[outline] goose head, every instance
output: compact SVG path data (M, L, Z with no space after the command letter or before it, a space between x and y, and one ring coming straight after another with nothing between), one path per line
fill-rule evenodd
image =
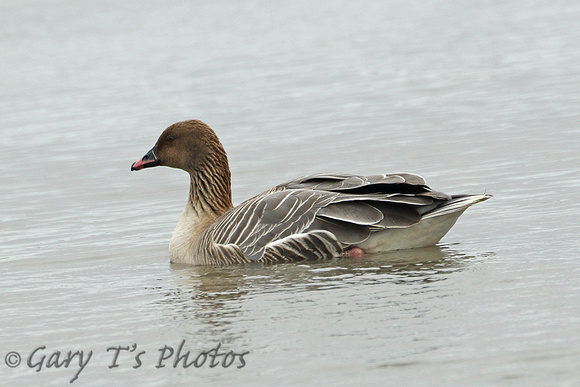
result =
M197 120L190 120L173 124L163 131L153 148L146 153L142 158L133 163L131 167L132 171L158 166L165 166L184 170L191 175L208 168L213 169L217 167L223 168L225 163L225 168L229 169L225 152L215 132L206 124Z

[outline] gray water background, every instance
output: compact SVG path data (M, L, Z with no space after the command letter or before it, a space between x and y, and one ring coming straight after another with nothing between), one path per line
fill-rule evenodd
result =
M60 351L93 350L93 357L73 385L431 385L580 386L580 265L579 248L580 128L580 3L573 1L294 1L192 1L58 1L44 2L4 0L0 8L0 385L68 385L79 367L31 369L26 363L33 349L46 345L32 360ZM327 171L366 174L407 171L422 174L433 188L450 193L492 193L495 198L469 209L437 247L319 263L217 267L170 266L166 246L187 198L188 181L185 173L160 167L132 174L128 167L152 146L163 129L175 121L199 118L215 128L230 156L235 203L299 175ZM155 368L164 345L176 348L183 339L192 357L221 343L221 350L247 353L245 367L175 367ZM106 348L137 344L136 351L120 353L117 367L109 369L114 355ZM21 354L20 366L9 368L11 350ZM135 369L134 353L142 351L142 366Z

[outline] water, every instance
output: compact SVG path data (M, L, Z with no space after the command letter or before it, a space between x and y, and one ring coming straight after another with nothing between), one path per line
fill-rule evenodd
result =
M403 1L349 2L168 2L49 2L4 1L0 6L0 127L1 203L0 254L0 376L3 384L63 385L74 379L74 385L417 385L571 386L580 384L580 294L578 170L580 85L579 5L574 1L447 2L434 0L412 4ZM184 172L159 168L131 174L128 167L152 146L160 132L173 121L200 118L215 128L230 156L235 203L279 183L307 173L327 171L368 174L405 171L423 174L432 187L451 193L493 193L493 199L469 209L438 247L366 257L304 264L252 265L213 268L169 265L167 244L186 200L188 181ZM169 347L176 352L184 339L181 356L190 351L189 364L202 352L219 355L186 368L180 362L174 369ZM67 368L54 366L58 350L60 365L68 351L83 351L85 367L80 371L78 354Z

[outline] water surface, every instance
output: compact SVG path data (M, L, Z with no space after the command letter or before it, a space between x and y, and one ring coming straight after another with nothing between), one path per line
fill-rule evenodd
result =
M0 378L4 384L64 385L79 371L77 357L68 368L37 367L42 355L80 351L93 354L74 385L390 385L580 385L580 294L578 170L580 83L579 4L569 1L483 1L472 4L431 0L414 4L402 1L276 2L173 2L162 6L153 2L50 2L4 1L0 7L0 125L1 205L0 252ZM162 130L176 120L202 118L216 130L229 154L236 203L286 180L309 173L330 171L366 174L405 171L422 174L433 188L450 193L492 193L495 198L469 209L438 247L305 264L249 265L230 267L188 267L168 264L167 244L187 197L188 180L182 171L158 168L131 174L128 167L151 147ZM222 352L219 366L173 364L174 357L160 360L184 341L181 355L191 352L186 364L203 352ZM14 358L13 350L21 354L21 364L10 369ZM120 347L117 365L112 368L115 349Z

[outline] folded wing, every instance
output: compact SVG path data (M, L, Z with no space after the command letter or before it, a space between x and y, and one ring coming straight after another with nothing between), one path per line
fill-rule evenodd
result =
M431 214L437 215L437 210L448 202L456 204L447 207L441 214L465 209L449 195L431 190L420 176L406 173L365 176L342 174L319 174L306 176L278 186L243 203L225 214L206 230L204 237L211 239L216 247L237 245L249 261L269 261L314 259L337 256L346 248L363 242L373 233L392 228L406 228L416 224ZM466 204L469 199L462 199Z

